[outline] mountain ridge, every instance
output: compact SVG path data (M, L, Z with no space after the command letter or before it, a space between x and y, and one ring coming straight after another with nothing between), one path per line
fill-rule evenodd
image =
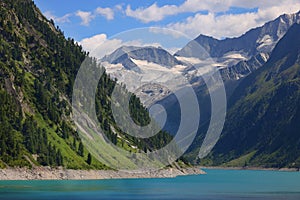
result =
M110 54L105 56L101 59L100 58L100 62L108 62L112 64L118 64L118 63L122 64L125 68L130 70L131 69L138 68L138 66L131 61L130 63L130 58L141 60L145 60L149 62L159 64L168 68L170 68L174 66L175 65L179 65L183 63L181 62L174 57L167 51L160 47L147 46L143 47L131 46L122 46L114 51L114 52Z
M249 30L241 36L232 38L228 38L221 40L201 34L176 53L174 54L176 55L188 57L193 57L203 59L211 58L220 64L224 80L237 80L249 74L263 65L267 61L257 63L254 65L248 62L263 54L267 55L270 54L276 44L279 40L294 23L300 23L300 11L293 14L284 14L271 21L267 22L262 26L255 28ZM240 55L240 58L236 58L222 66L227 54L235 54Z
M262 44L258 43L267 35L270 35L272 40L276 43L285 33L290 26L295 23L300 23L300 11L293 14L284 14L273 20L264 24L263 26L252 29L248 31L241 36L232 38L228 38L221 40L216 39L210 36L200 34L197 38L193 39L198 43L208 52L211 57L222 57L226 53L230 51L242 51L246 54L255 55L260 52L270 52L275 43L269 44L267 49L260 51L257 48ZM176 54L184 56L184 49L179 50ZM241 39L241 42L237 41ZM248 47L245 49L244 47Z
M297 120L300 120L299 113L300 97L299 93L300 57L300 42L299 38L300 28L300 24L294 24L285 35L278 43L271 54L270 58L265 65L241 81L241 82L231 97L229 104L228 116L223 131L222 136L210 155L205 159L200 162L205 163L210 163L214 165L239 166L257 166L281 168L284 167L300 167L300 150L299 124Z

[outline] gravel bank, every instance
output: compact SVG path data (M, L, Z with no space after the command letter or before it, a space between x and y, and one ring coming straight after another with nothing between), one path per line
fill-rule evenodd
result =
M190 168L180 169L174 168L164 169L152 171L124 171L102 170L76 170L59 168L41 167L31 168L33 169L23 168L16 168L0 169L0 180L80 180L103 179L109 179L132 178L166 178L186 175L199 174L204 174L206 173L199 168Z

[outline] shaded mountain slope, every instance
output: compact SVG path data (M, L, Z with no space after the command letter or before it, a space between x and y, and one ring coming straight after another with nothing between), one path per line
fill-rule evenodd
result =
M300 134L299 130L300 108L300 43L299 35L300 33L300 25L296 24L291 27L287 33L278 43L274 49L267 63L261 68L242 80L230 99L228 114L222 136L211 154L200 162L218 165L225 163L228 165L234 165L241 166L245 165L271 167L300 167Z

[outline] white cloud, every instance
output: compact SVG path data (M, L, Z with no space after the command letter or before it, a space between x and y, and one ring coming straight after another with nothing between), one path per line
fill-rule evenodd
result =
M95 12L98 14L102 15L103 16L108 20L110 20L114 19L114 13L113 9L109 8L104 8L98 7Z
M229 37L241 35L244 31L256 25L256 22L254 18L254 14L250 13L238 15L226 15L217 17L212 12L207 15L196 14L195 16L187 18L184 22L172 23L166 26L170 28L181 32L193 38L199 35L200 33L206 35L212 36L218 38L225 37L223 36ZM246 18L248 20L240 20Z
M91 12L87 12L79 10L76 12L76 16L80 17L82 21L81 24L81 25L88 26L92 19L96 18L95 17Z
M93 36L94 37L86 38L80 41L80 46L81 44L85 51L91 52L100 45L107 40L107 38L106 34L100 34Z
M141 40L137 39L137 40L124 41L120 39L115 38L113 39L108 39L106 34L99 34L88 38L86 38L80 41L79 44L82 45L83 49L86 51L90 52L90 55L97 58L101 58L106 55L110 54L117 49L123 46L133 46L142 47L146 46L161 47L161 44L157 43L146 43ZM178 50L178 48L169 48L170 51L173 52Z
M228 37L234 37L239 36L244 33L248 30L252 28L260 26L269 21L274 19L280 15L286 13L294 13L299 11L300 6L300 2L293 4L283 4L279 6L267 7L258 9L258 12L253 13L233 14L228 14L219 16L211 12L207 15L197 14L191 17L189 17L183 22L171 23L167 25L167 28L173 29L181 32L186 34L193 38L201 34L212 36L217 38Z
M132 10L130 5L128 5L125 12L127 16L129 16L137 19L145 23L148 23L154 21L160 21L164 19L165 17L182 13L190 12L194 13L200 11L206 11L206 10L215 12L226 11L230 6L230 1L224 1L216 0L218 1L204 0L186 0L184 3L178 6L176 5L165 5L161 7L157 6L156 2L150 6L146 8L141 7L134 10Z
M65 16L59 17L55 16L51 11L47 11L43 14L47 17L45 18L52 19L56 22L59 23L69 23L70 21L70 19L69 18L73 15L70 13L63 15Z
M235 0L217 0L213 1L209 0L185 0L182 4L178 5L165 5L160 7L155 3L148 7L144 8L145 7L140 7L133 10L129 4L125 10L126 15L137 19L144 23L155 22L163 20L165 17L175 15L182 13L196 13L200 11L207 11L210 13L215 13L227 11L232 7L250 8L254 8L267 9L273 7L284 7L288 5L296 7L295 4L299 3L299 0L288 0L284 1L280 0L271 0L273 1L265 0L257 1ZM279 13L274 13L277 15Z
M181 13L186 12L196 12L206 10L212 12L219 12L228 10L231 5L233 2L232 0L228 1L220 0L210 1L212 0L186 0L184 3L179 6L179 9Z
M121 46L137 46L141 44L139 41L135 41L123 42L122 40L118 39L110 39L112 40L107 39L107 35L105 34L98 34L100 35L91 36L93 37L83 39L80 43L82 45L83 49L91 53L90 54L90 55L97 58L102 58L102 57L111 53Z
M147 23L153 21L159 21L163 19L167 16L169 15L173 15L177 13L177 6L173 5L166 5L162 7L158 7L156 3L154 3L149 7L145 9L143 8L139 8L135 10L132 10L130 5L128 5L125 12L127 16L133 17L138 19L145 23Z

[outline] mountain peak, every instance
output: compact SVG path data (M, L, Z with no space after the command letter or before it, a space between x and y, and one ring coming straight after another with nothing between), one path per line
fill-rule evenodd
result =
M111 54L106 56L101 59L102 62L107 62L113 64L119 64L117 63L123 64L124 67L128 69L132 69L137 67L134 63L134 66L132 62L130 59L132 58L136 60L144 60L148 62L155 63L166 67L169 68L174 67L172 66L183 64L167 51L160 47L148 46L143 47L129 46L122 46L116 50Z
M296 19L300 17L300 10L296 13L287 14L287 13L280 16L279 18L283 18ZM299 21L298 22L299 24Z
M273 49L275 45L282 37L287 31L294 23L300 23L300 10L298 13L290 14L284 14L280 16L274 20L266 23L263 26L251 29L244 34L239 37L231 38L227 38L223 40L219 40L214 38L210 36L200 35L175 54L186 57L196 57L201 59L203 56L201 52L197 57L194 52L191 56L192 49L198 48L194 47L197 45L203 47L210 57L216 58L220 58L229 52L242 52L249 57L255 56L257 54L261 52L264 53L270 53Z

